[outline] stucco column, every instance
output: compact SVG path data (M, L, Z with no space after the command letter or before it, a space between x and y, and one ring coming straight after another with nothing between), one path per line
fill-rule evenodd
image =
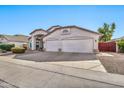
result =
M36 41L34 36L32 36L32 50L35 50L36 48Z
M119 52L119 48L117 42L115 40L116 44L116 52Z

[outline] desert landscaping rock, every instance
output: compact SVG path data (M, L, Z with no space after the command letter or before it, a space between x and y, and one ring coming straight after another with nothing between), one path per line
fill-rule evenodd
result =
M107 72L111 73L122 74L124 75L124 54L120 53L109 53L105 52L107 53L100 53L98 56L99 59L107 71Z

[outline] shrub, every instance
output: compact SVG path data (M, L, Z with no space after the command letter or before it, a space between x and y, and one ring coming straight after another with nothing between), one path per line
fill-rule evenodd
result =
M6 53L8 51L0 49L0 53Z
M2 53L2 49L0 49L0 53Z
M2 53L6 53L7 51L6 50L2 50Z
M11 47L12 48L16 45L12 44L0 44L0 49L8 51L11 51Z
M27 44L23 44L23 49L24 47L26 51L27 49Z
M25 48L17 47L15 47L10 50L14 53L25 53Z
M120 52L124 52L124 39L122 39L117 42L118 46Z

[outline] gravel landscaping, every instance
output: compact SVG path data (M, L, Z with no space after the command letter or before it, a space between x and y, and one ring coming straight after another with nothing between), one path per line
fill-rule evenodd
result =
M123 74L124 74L124 54L120 53L105 53L109 55L98 55L98 57L101 62L105 68L109 73Z

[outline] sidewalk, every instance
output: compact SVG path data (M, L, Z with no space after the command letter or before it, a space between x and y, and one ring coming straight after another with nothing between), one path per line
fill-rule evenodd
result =
M96 71L87 70L83 69L77 69L75 68L58 65L51 64L47 63L41 63L30 61L21 60L17 59L13 59L9 57L0 57L0 71L1 69L0 75L0 79L2 79L18 87L124 87L124 80L123 82L124 76L122 75L112 74Z

